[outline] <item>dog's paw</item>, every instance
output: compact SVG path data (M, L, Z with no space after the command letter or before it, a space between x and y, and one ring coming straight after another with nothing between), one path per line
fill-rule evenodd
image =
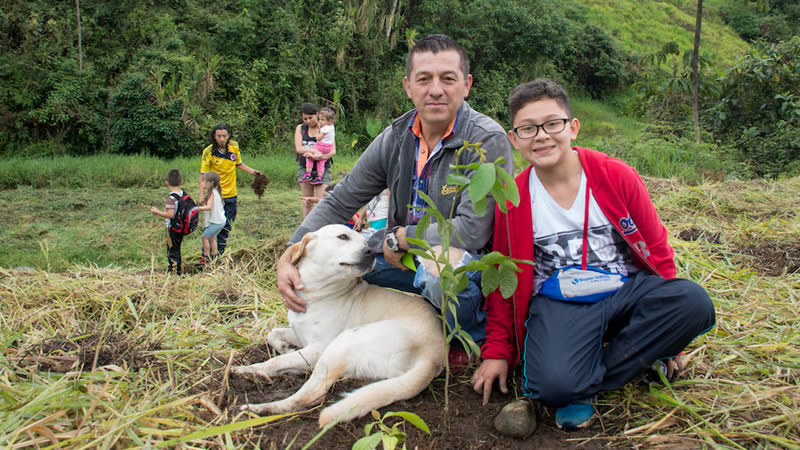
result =
M297 349L296 347L281 341L279 342L270 343L270 347L274 349L278 354L284 354L288 353Z

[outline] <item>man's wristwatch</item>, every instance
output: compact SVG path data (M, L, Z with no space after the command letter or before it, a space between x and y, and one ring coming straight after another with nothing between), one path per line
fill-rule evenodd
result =
M394 232L400 227L396 227L386 234L385 241L387 246L392 252L399 253L401 250L399 244L399 240Z

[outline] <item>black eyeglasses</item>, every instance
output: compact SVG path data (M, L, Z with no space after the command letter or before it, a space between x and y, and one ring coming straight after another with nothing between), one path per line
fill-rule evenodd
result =
M571 119L567 118L563 118L557 119L550 120L541 124L530 124L522 125L512 129L512 131L519 139L530 139L535 137L539 134L539 129L543 130L547 135L559 133L565 129L566 125Z

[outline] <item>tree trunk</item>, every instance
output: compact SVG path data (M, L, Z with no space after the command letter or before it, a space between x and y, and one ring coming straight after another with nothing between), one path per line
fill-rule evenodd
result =
M698 71L699 50L702 18L702 6L703 0L698 0L697 5L696 22L696 26L693 51L691 64L692 68L692 99L693 119L696 136L696 142L699 144L701 140L699 120L698 81L699 76Z
M399 0L394 0L393 4L392 9L389 16L387 21L386 34L386 39L389 43L391 36L394 18L394 16L397 10Z
M81 28L80 9L79 0L75 0L76 6L77 25L78 43L78 54L79 72L82 72L82 47Z

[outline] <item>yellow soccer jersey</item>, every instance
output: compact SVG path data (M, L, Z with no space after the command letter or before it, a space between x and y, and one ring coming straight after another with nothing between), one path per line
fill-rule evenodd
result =
M242 163L238 145L235 141L229 141L227 151L222 152L214 148L210 145L203 150L200 173L211 172L217 172L220 176L220 185L222 198L228 198L237 196L236 175L236 166Z

